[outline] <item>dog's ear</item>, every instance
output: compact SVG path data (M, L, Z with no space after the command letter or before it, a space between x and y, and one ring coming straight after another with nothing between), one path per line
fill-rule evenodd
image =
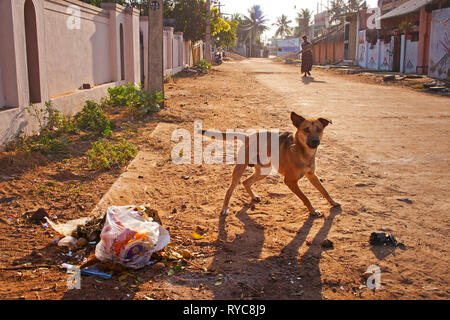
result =
M293 125L298 128L299 128L301 124L305 119L301 116L298 115L294 112L292 112L291 115L291 119L293 123Z
M322 124L324 128L330 124L332 124L332 121L328 119L323 118L319 118L318 121L320 121Z

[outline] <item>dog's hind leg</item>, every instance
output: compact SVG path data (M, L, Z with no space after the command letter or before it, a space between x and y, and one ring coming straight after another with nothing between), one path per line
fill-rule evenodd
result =
M340 204L334 201L330 196L326 190L321 183L319 179L315 174L314 172L308 172L306 175L307 178L310 182L324 197L330 204L331 206L335 207L340 206Z
M251 186L258 181L265 179L268 175L262 175L261 172L261 167L256 165L254 174L243 182L244 187L248 194L250 195L252 204L253 203L259 203L261 200L259 196L255 195L251 189Z
M226 194L224 202L221 213L221 215L226 215L228 210L228 206L233 192L236 187L239 183L242 176L244 172L247 167L247 164L239 164L237 165L236 165L233 172L232 181L230 186Z

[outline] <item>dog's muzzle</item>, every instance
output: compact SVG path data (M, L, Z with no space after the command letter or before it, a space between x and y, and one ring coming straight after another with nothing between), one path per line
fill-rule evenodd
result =
M313 149L317 149L320 144L320 139L316 137L314 138L312 138L308 139L307 143L308 147L312 148Z

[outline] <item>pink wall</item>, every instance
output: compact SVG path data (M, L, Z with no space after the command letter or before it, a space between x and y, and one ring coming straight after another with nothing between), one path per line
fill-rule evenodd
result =
M185 42L183 38L183 33L174 31L173 27L164 27L163 34L163 45L164 71L166 75L170 74L174 74L182 70L187 65L193 64L190 60L191 42ZM140 17L140 31L143 35L144 52L148 52L148 17ZM146 78L148 71L148 58L147 54L144 54L144 73ZM152 49L150 45L150 50Z
M66 27L67 17L65 11L67 7L65 3L52 1L46 2L45 19L45 31L46 39L45 43L48 53L46 57L48 80L48 85L50 98L64 93L74 91L81 87L83 83L89 83L93 86L115 81L111 68L111 59L109 51L109 15L100 8L82 8L81 15L81 28L78 30L72 30Z
M0 39L9 45L0 46L0 108L6 105L15 109L0 111L0 145L12 138L21 130L30 135L37 126L35 119L28 117L24 110L30 103L30 92L38 92L39 101L32 100L37 107L42 107L46 101L50 101L54 107L65 113L75 113L81 109L85 100L98 100L106 94L108 88L120 84L121 69L120 40L119 30L121 23L123 28L124 50L123 60L125 81L136 82L140 81L139 28L139 11L135 9L128 9L113 3L103 4L101 9L76 0L0 0ZM67 21L72 17L68 6L76 6L80 13L80 28L71 28ZM91 84L92 89L78 90L85 83ZM31 24L35 32L29 32ZM26 16L24 8L28 8Z

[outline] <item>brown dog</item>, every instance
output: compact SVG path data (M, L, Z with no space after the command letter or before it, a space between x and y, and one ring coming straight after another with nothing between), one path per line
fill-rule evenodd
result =
M340 205L332 199L321 183L319 179L315 174L315 156L323 134L324 129L331 121L323 118L313 119L306 119L292 112L291 119L297 130L295 134L287 132L279 134L279 157L278 172L284 176L284 182L289 188L294 193L303 201L304 205L308 208L310 215L320 215L320 213L314 209L310 202L298 186L298 181L305 175L311 183L328 201L334 207ZM245 150L245 163L236 165L234 169L231 184L226 194L221 214L223 215L227 214L228 207L233 191L239 183L242 176L246 168L251 165L249 160L249 147L250 141L259 142L260 137L260 133L255 133L256 139L250 139L250 136L246 136L244 145L240 152ZM250 196L252 204L260 202L260 198L252 192L251 187L255 182L262 180L268 176L262 173L262 168L266 168L271 167L272 163L264 164L259 163L259 149L258 152L258 160L254 166L255 169L254 174L243 182L244 188ZM268 139L267 143L268 147L267 154L270 158L272 152L270 149L270 137L264 136ZM208 131L202 131L202 134L208 135ZM225 140L225 134L221 135Z

